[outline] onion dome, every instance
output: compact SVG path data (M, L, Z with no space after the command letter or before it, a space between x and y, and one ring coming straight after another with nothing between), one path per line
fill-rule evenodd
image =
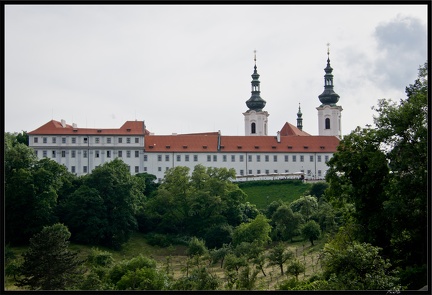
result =
M246 104L249 109L249 110L253 110L258 112L263 110L262 109L266 106L266 101L261 98L260 95L260 85L259 76L261 76L257 73L256 58L256 52L255 50L254 62L255 60L254 72L251 76L253 80L251 82L252 88L251 95L250 99L246 101Z
M327 67L323 70L327 73L324 76L324 81L325 83L324 88L324 92L320 95L318 96L320 101L324 105L336 105L340 97L337 93L334 92L333 77L332 73L333 69L330 65L329 53L329 49L328 52Z

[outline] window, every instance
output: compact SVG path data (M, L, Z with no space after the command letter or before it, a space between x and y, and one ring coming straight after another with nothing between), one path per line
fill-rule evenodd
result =
M131 151L127 151L126 154L127 152L126 157L129 158L131 157Z
M43 151L43 157L47 157L47 151Z
M129 144L131 143L131 138L128 137L126 140L126 143Z
M321 162L321 155L318 155L317 158L317 162Z
M227 160L227 156L225 155L223 155L223 162L226 162Z
M144 155L144 161L148 161L148 156L146 155Z
M278 173L278 170L276 169L275 168L274 173Z
M256 125L257 124L253 123L251 125L251 134L255 134L256 132Z
M314 160L314 156L312 155L310 155L310 162L313 162Z
M325 120L325 129L330 129L330 120L331 119L327 118Z
M121 159L122 155L122 151L118 151L118 157L120 157Z
M118 143L122 143L122 138L120 136L118 139Z
M256 158L257 162L260 162L260 158L261 159L259 154L258 156L257 154Z
M265 162L269 162L269 155L265 155Z
M251 162L252 162L252 155L248 155L248 161Z
M158 167L158 171L161 172L162 171L161 167Z
M207 162L210 162L211 160L211 155L207 155Z
M165 161L169 161L170 160L169 157L170 159L169 155L165 155Z
M139 138L137 136L135 139L135 143L139 143Z
M111 143L112 140L109 136L106 140L108 144L112 144Z
M107 151L107 158L111 158L111 151Z
M38 156L38 151L36 149L35 154L37 158Z
M327 155L325 155L325 162L327 163L329 160L329 156Z
M100 138L98 137L95 138L95 143L98 144L100 143Z
M318 177L321 177L322 175L322 171L320 170L318 170Z
M83 166L83 172L86 173L87 173L87 166Z
M261 170L259 168L257 171L257 175L261 174Z
M273 161L276 162L278 161L278 156L276 155L273 156Z
M56 137L52 137L52 143L55 144L56 142Z
M198 160L198 156L196 155L192 156L194 157L194 162L197 162Z
M304 162L304 156L302 155L300 155L300 162Z
M177 155L176 157L176 161L179 162L181 161L181 155Z
M45 137L43 137L43 143L46 144L47 142L47 138Z
M76 144L76 138L74 137L73 136L71 140L72 144Z
M147 172L147 167L145 167L143 168L144 172Z
M266 169L265 172L265 174L269 175L267 174L269 174L269 170Z
M240 171L240 175L243 176L244 174L244 170L242 168Z
M56 151L52 151L52 158L55 158L56 156Z
M242 155L239 156L239 161L242 162L244 161L244 156Z
M95 151L95 157L98 158L100 157L100 155L99 151Z
M38 143L38 137L34 137L33 139L34 143Z
M88 137L84 137L83 140L83 141L86 145L88 142Z
M288 162L289 160L289 156L287 155L284 156L285 162Z
M162 161L162 155L158 155L157 158L158 161Z
M311 175L311 170L307 170L307 175Z
M61 157L64 158L66 157L66 151L61 151Z
M296 162L296 155L293 155L292 158L293 162Z
M231 155L231 162L235 162L235 155Z
M66 137L63 137L62 140L62 144L66 144L67 142L67 141Z
M135 157L135 158L139 158L139 151L134 151Z
M86 158L87 158L87 152L85 149L83 152L83 157Z
M165 171L168 171L169 169L169 167L165 167Z
M216 162L217 162L217 155L213 155L213 161Z
M76 157L76 152L77 151L73 150L71 152L71 157L74 158Z
M75 169L76 171L75 166L71 166L71 172L74 173L75 173Z
M135 173L139 173L139 166L135 166Z
M252 170L249 170L248 173L250 175L252 175Z
M189 162L189 155L185 155L185 161L188 162Z

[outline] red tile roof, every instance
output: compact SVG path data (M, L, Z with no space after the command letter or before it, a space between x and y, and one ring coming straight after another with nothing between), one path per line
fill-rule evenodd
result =
M150 134L150 132L144 128L144 121L126 121L120 128L116 129L89 128L80 128L67 124L63 128L62 122L52 120L47 123L33 131L32 131L27 134L34 135L97 135L95 134L104 135L139 135Z
M295 126L287 122L286 122L280 131L280 135L283 136L309 136L311 135L301 130Z
M307 153L320 152L324 152L335 153L340 140L334 136L281 136L281 142L278 144L276 136L220 136L220 152L290 152L303 152ZM190 135L150 135L145 137L145 152L218 152L218 135L206 135L202 136Z
M193 135L150 135L145 137L145 151L148 152L217 152L218 137L218 133L211 135L199 135L201 136Z

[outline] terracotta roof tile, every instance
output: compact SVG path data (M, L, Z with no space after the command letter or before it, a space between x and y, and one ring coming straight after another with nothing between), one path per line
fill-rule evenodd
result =
M126 121L120 128L116 129L89 128L84 128L74 127L66 123L64 128L61 122L52 120L47 123L43 125L35 130L28 133L28 134L33 135L93 135L99 134L102 135L137 135L150 134L148 130L144 129L144 121Z
M195 135L150 135L145 137L145 151L148 152L168 152L166 151L175 152L217 152L218 134L214 135L203 135L199 136Z
M280 131L280 135L283 136L311 136L311 135L301 130L295 126L287 122L286 122Z

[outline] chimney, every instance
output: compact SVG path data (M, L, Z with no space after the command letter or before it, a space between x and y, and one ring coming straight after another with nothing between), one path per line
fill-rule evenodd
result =
M63 119L61 119L61 124L64 129L66 126L66 121Z
M281 141L280 135L280 131L277 131L277 142L280 143Z

